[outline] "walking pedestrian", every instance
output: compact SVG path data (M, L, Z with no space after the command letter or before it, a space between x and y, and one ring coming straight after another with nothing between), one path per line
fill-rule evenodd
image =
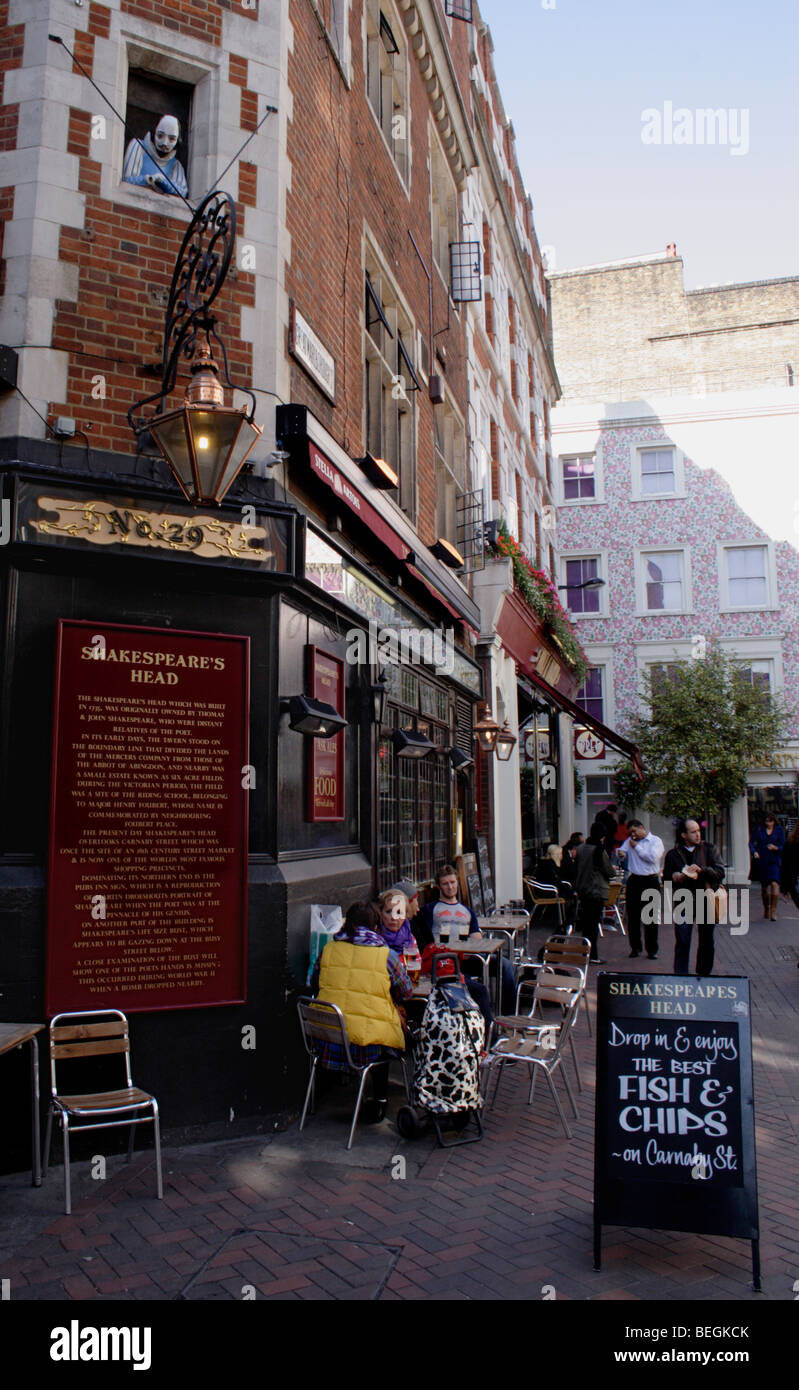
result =
M628 823L628 836L617 852L619 857L624 857L627 871L626 888L626 900L629 942L631 947L630 958L638 958L642 948L641 922L644 894L659 893L661 867L665 851L662 840L647 829L639 819L631 819ZM656 911L649 911L643 927L648 958L654 960L658 954L658 924ZM646 902L654 903L650 895Z
M784 828L777 823L774 815L767 812L764 824L755 830L749 846L753 861L758 867L763 909L763 920L776 921L781 874L781 862L786 840Z
M675 890L683 890L679 904L675 893L672 912L675 934L674 974L689 974L691 939L693 924L697 925L696 975L705 976L712 974L714 958L715 904L712 900L713 894L724 880L725 870L715 845L702 839L701 825L693 817L678 822L676 846L666 855L663 880L671 882Z
M609 896L609 883L612 873L611 861L604 844L604 827L596 820L592 825L586 842L577 848L576 861L575 887L579 902L580 912L578 921L580 934L588 938L591 944L591 962L603 963L597 954L599 926L604 906Z

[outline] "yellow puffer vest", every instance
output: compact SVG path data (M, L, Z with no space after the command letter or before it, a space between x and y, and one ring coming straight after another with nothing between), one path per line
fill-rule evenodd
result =
M387 969L388 947L357 945L344 941L331 941L324 948L321 959L319 999L336 1004L344 1014L350 1041L361 1046L382 1045L404 1050L404 1036L398 1014L390 995L390 977Z

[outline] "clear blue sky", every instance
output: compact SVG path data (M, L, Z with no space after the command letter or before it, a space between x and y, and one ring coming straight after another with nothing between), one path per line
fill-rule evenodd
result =
M557 270L662 250L673 240L685 262L685 287L799 275L799 4L794 0L555 0L555 8L544 8L541 0L480 0L482 14L492 33L495 63L506 112L514 124L521 173L533 201L538 240L555 248ZM657 110L664 135L668 101L674 113L711 108L735 112L725 144L643 143L642 111ZM748 153L731 154L733 144L742 149L748 120ZM681 133L691 133L683 116Z

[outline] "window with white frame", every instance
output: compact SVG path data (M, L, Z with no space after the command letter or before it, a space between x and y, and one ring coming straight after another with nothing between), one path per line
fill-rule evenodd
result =
M402 179L407 183L409 149L408 52L402 24L390 0L367 0L365 12L366 32L366 79L368 99Z
M640 551L639 562L639 608L644 613L681 612L688 608L687 562L684 550Z
M770 694L773 689L774 676L773 667L773 661L764 659L748 660L739 662L739 671L743 678L754 687L764 690L766 694Z
M601 558L598 554L593 556L567 557L562 559L562 567L565 601L565 605L572 615L600 614L603 610L602 596L605 585L590 587L590 582L601 578Z
M434 410L434 425L436 480L436 536L445 538L457 547L457 500L466 491L466 447L463 423L447 400Z
M604 667L598 666L589 669L584 682L577 694L576 702L583 710L601 723L606 723L604 715Z
M593 500L597 497L596 478L596 457L594 453L585 455L562 456L561 460L563 501L567 503L575 501Z
M651 662L647 668L650 679L652 692L655 694L667 684L675 682L680 679L683 668L680 663L672 662Z
M364 382L366 447L372 455L384 459L399 476L398 503L413 521L416 511L416 455L414 393L420 386L412 358L416 337L413 323L400 301L394 286L371 247L367 247L364 290L365 331L364 336Z
M450 288L450 245L459 240L458 207L458 197L452 174L435 133L431 128L430 137L430 153L432 244L434 259L446 285Z
M723 556L720 570L722 581L722 607L732 609L762 609L772 606L772 569L770 551L768 545L722 546Z
M684 457L681 450L668 443L633 445L632 456L633 475L632 482L632 500L646 500L652 498L679 497L684 495Z

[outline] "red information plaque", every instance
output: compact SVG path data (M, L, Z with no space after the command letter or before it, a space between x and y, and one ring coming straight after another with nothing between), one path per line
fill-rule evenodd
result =
M57 639L48 899L47 1012L115 1007L131 1012L243 1002L246 994L246 907L249 687L249 640L245 637L60 619Z
M331 822L344 820L344 748L345 730L330 738L316 738L312 740L309 759L308 820L312 822ZM344 713L344 662L314 646L309 646L310 685L311 697L333 706L339 715Z

